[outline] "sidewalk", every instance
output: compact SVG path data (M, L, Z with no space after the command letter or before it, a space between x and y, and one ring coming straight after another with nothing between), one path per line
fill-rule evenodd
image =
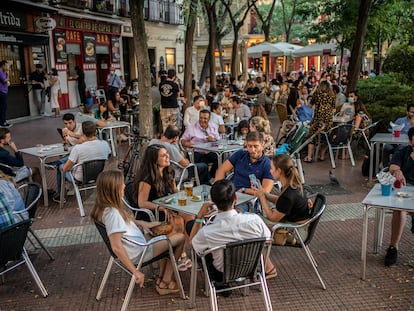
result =
M372 213L370 220L366 281L360 280L361 272L362 205L359 203L370 189L366 179L361 176L361 159L357 158L357 166L351 167L349 160L338 160L336 169L332 170L341 183L337 189L329 184L328 174L331 169L329 160L304 165L306 183L312 185L325 185L322 189L328 189L328 207L322 218L310 248L317 262L321 275L328 289L323 291L303 250L289 247L273 247L271 257L278 269L278 277L269 281L269 289L274 310L414 310L414 269L411 265L413 257L414 235L410 233L408 225L403 235L398 264L390 268L384 267L383 260L390 233L390 214L385 219L384 244L378 255L372 254L373 226L374 221ZM96 302L95 297L106 266L109 255L88 216L81 219L74 197L69 197L68 202L62 210L53 201L48 208L40 206L33 227L55 256L56 261L50 261L44 252L30 248L31 258L49 293L49 298L42 298L27 269L22 267L5 275L5 284L0 285L0 310L119 310L129 282L127 275L118 269L114 268L100 302ZM11 129L13 139L19 148L59 142L59 137L56 128L62 126L62 120L53 118L43 118L13 125ZM160 296L155 292L154 282L149 281L142 290L135 288L128 310L188 310L189 301L180 299L178 295ZM236 290L230 298L219 298L220 310L264 310L261 293L254 289L245 298ZM197 310L209 310L208 299L201 290L204 284L199 274L197 301ZM91 211L93 204L93 194L84 200L86 216ZM188 295L190 270L182 273L184 289ZM111 167L115 168L122 157L126 144L120 146L120 157L109 161ZM47 171L49 189L55 186L55 171ZM27 165L38 166L38 160L24 155ZM277 118L273 114L271 118L273 129L277 128Z

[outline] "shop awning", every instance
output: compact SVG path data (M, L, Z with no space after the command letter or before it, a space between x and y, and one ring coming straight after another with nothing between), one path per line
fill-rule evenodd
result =
M64 16L75 17L75 18L84 19L94 20L109 23L120 25L123 25L127 22L120 19L115 18L112 16L104 17L91 14L85 14L77 12L67 10L63 9L58 9L58 13Z
M272 44L268 42L264 42L260 44L252 47L248 49L247 50L248 57L251 57L256 58L261 57L264 55L268 55L273 57L284 56L284 52L283 51Z
M44 34L33 33L25 32L18 32L0 31L0 42L11 43L9 44L26 45L48 45L49 43L49 36Z
M49 5L41 3L38 3L21 0L13 0L9 1L2 1L2 7L5 8L9 8L26 9L39 11L47 13L56 13L57 9Z
M291 54L295 57L316 56L330 55L332 56L336 55L340 55L340 50L338 46L336 44L332 43L314 43L314 44L303 47L303 48L296 51ZM348 50L345 50L347 51L343 54L347 54Z
M286 42L276 42L278 43L273 43L274 46L283 51L284 55L284 56L288 56L292 54L293 52L303 48L302 46L288 43ZM271 53L270 56L273 56Z

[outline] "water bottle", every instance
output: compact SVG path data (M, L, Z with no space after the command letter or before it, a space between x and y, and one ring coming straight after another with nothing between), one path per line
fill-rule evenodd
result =
M202 185L202 188L201 197L204 202L207 201L208 197L208 194L207 190L206 185Z

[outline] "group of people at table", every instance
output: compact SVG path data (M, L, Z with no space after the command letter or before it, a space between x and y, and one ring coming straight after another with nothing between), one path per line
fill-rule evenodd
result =
M238 240L259 237L271 237L269 226L280 221L302 223L310 218L309 202L303 190L299 174L291 158L287 155L275 155L274 142L269 130L269 121L258 115L252 118L243 115L234 138L244 140L244 148L235 152L218 168L216 155L195 150L194 157L202 184L212 184L210 193L211 201L204 202L196 217L183 214L174 215L183 219L183 226L176 227L169 237L174 249L180 271L186 271L192 264L186 253L190 244L198 254L210 248ZM175 124L163 123L164 132L160 139L154 139L146 149L132 187L132 201L140 208L146 208L160 215L158 221L167 221L174 212L152 201L178 191L174 171L171 165L170 158L186 167L190 163L181 151L178 142L185 148L191 148L199 142L214 142L221 139L220 132L225 132L220 123L211 122L214 114L220 115L220 104L205 110L201 103L202 97L194 98L194 111L184 116L185 130L180 139L180 131ZM142 249L123 240L122 235L142 243L151 237L147 233L160 222L149 222L144 219L137 219L122 205L125 187L122 171L106 170L100 174L97 181L96 198L91 217L105 224L113 251L135 277L137 285L143 286L145 275L134 267L140 257ZM99 156L106 159L111 150L96 138L96 127L106 116L106 107L98 108L96 119L84 113L75 118L70 114L64 114L63 119L65 127L63 134L67 142L74 146L68 157L61 159L53 164L62 168L65 173L75 164ZM396 150L390 162L390 172L400 180L402 185L414 183L414 130L413 125L414 105L408 105L407 113L409 145ZM332 125L332 115L326 107L335 107L335 102L331 101L330 84L323 80L311 99L316 112L311 125L311 131L316 131L321 121L328 127ZM398 246L405 222L406 214L400 210L393 213L391 244L387 251L385 262L388 266L396 263ZM156 284L156 291L161 295L176 293L179 289L173 277L171 262L164 258ZM10 157L21 158L18 149L12 146L9 129L0 129L0 162L5 163ZM214 252L208 264L214 280L220 281L223 273L223 252ZM255 206L243 205L236 208L237 192L247 193L260 201ZM168 246L164 240L152 245L145 255L148 260L166 251ZM265 268L268 278L277 276L276 268L269 259ZM204 218L214 209L218 212L214 221L204 226ZM313 160L313 147L311 142L306 161ZM288 243L296 244L294 233L288 232ZM232 97L233 109L241 107L237 97ZM304 228L300 233L302 238L306 239L308 229ZM275 181L279 181L280 189L274 194ZM232 172L232 180L227 180L226 176ZM14 155L5 149L5 145L9 146ZM54 200L60 201L59 190ZM350 97L356 97L356 92L351 92ZM257 183L252 180L251 175L255 176ZM59 174L57 185L61 186ZM259 203L262 209L256 209Z

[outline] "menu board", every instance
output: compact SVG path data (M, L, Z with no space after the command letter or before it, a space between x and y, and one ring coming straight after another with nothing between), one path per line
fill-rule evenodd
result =
M95 35L88 34L84 34L83 37L84 58L85 62L96 62L96 40Z
M56 58L56 62L59 63L65 63L67 60L66 44L65 33L63 32L55 32L55 40Z
M111 38L112 56L112 62L120 62L120 57L121 59L120 52L120 45L119 38L115 37L113 37Z

